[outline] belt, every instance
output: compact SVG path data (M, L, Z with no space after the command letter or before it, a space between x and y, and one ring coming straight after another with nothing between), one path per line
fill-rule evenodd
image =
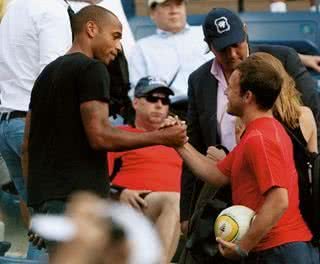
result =
M22 118L26 117L27 113L28 112L22 111L13 111L11 112L4 112L0 113L0 121L1 121L17 118Z

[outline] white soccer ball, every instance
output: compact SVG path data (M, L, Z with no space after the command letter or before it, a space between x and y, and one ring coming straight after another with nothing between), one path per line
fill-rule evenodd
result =
M234 205L223 210L218 216L215 222L214 227L215 236L221 238L226 241L231 242L235 242L240 240L248 230L255 216L255 212L251 209L247 207L240 205Z

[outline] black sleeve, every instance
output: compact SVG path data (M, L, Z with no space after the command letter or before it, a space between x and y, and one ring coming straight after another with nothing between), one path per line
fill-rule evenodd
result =
M297 89L301 92L303 104L311 108L315 118L317 126L318 136L318 145L320 148L320 94L317 90L317 85L315 81L311 76L305 67L302 63L298 55L295 50L291 48L287 48L288 52L287 53L285 64L284 64L287 71L295 80Z
M188 109L188 131L189 141L197 150L201 152L205 148L202 141L201 136L200 126L199 119L199 115L197 109L195 94L194 95L195 88L192 83L193 83L193 75L190 75L188 82L188 98L189 102ZM192 212L193 208L194 197L196 189L199 180L195 177L185 164L183 166L181 181L181 186L180 209L180 220L183 221L188 220Z
M97 100L102 101L109 102L110 98L110 77L106 67L103 63L99 62L93 62L88 65L80 78L79 85L79 99L80 103L93 100Z

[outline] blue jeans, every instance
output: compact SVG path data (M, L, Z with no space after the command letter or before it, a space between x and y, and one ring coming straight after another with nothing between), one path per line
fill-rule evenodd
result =
M317 248L313 247L311 243L305 242L291 242L293 243L288 243L266 250L249 254L249 257L244 259L243 260L242 264L320 264L319 257L319 252Z
M22 176L21 157L21 152L24 134L25 120L24 118L12 118L14 119L4 120L0 121L0 152L2 156L5 161L9 171L11 180L13 181L20 197L25 201L27 200L27 193L25 184Z

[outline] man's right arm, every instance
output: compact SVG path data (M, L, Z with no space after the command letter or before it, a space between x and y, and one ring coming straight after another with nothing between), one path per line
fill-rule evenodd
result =
M181 147L177 147L177 151L180 155L185 163L190 169L193 173L195 175L205 181L215 186L216 187L220 187L225 185L229 182L229 178L222 173L217 167L215 162L210 158L198 152L191 144L187 143Z
M136 133L124 131L114 127L113 128L108 119L108 114L109 110L108 105L106 102L96 100L92 100L81 103L80 108L82 121L87 138L92 148L97 150L102 149L106 149L110 151L121 151L153 145L179 146L187 141L186 132L186 127L178 125L154 131L142 133Z

